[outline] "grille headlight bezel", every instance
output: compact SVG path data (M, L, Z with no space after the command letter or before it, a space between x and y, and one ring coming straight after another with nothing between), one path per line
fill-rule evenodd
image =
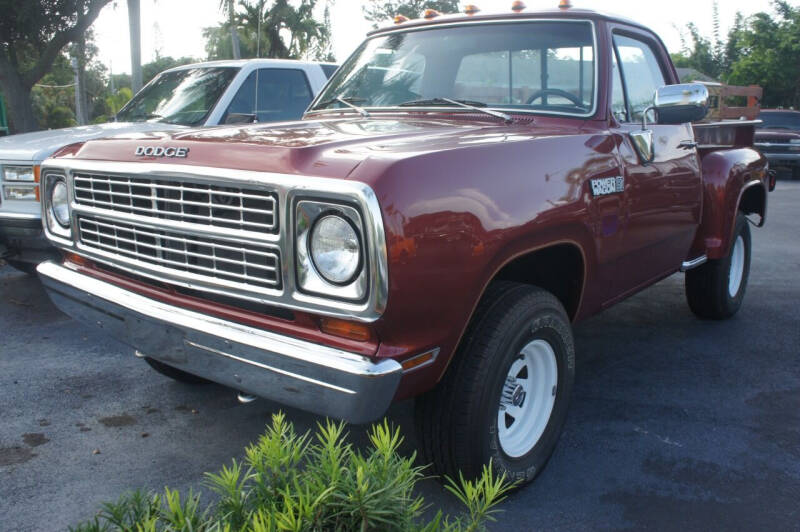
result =
M350 301L363 301L368 294L369 280L369 270L365 250L367 246L361 214L355 206L314 199L298 199L295 204L295 220L296 280L297 288L306 293ZM324 219L339 219L348 225L357 239L358 253L358 262L349 274L338 277L320 263L319 257L315 258L312 248L312 235Z
M72 233L72 215L70 205L70 195L69 186L66 178L63 174L57 173L47 173L44 178L44 196L43 201L44 207L43 212L46 223L46 229L55 236L65 239L71 239ZM58 200L64 202L57 205L54 204L54 194L57 188L63 190L64 196ZM66 221L63 220L63 215L66 215ZM56 208L61 212L56 214Z

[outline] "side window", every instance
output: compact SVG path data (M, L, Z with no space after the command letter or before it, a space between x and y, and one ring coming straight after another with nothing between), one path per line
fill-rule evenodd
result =
M667 84L656 57L649 45L641 41L625 36L617 35L613 38L618 52L622 74L626 83L628 102L631 114L631 121L641 121L644 110L652 104L656 90Z
M311 102L312 94L304 72L297 69L281 69L267 68L253 71L244 82L231 102L223 118L223 122L227 123L248 121L243 118L255 116L258 122L269 122L299 119Z
M338 65L328 64L321 64L320 67L322 68L324 75L325 73L326 78L330 78L336 71L338 69Z
M611 110L614 116L618 121L623 123L628 122L628 117L627 108L625 102L624 92L620 70L616 55L612 50L612 97Z

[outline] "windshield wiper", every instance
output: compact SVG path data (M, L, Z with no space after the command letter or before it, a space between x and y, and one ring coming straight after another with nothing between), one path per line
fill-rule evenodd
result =
M351 102L356 102L367 101L363 98L353 97L341 97L337 96L337 97L321 102L314 108L322 108L327 107L335 103L340 103L355 110L363 117L367 118L371 115L364 109Z
M467 100L457 100L441 97L436 98L416 100L401 103L397 106L415 107L416 106L441 105L446 104L453 105L479 112L502 119L507 124L513 123L513 118L508 114L486 108L487 104L482 102Z

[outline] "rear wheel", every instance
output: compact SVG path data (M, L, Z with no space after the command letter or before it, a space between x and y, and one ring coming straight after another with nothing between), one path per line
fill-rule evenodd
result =
M505 473L510 480L525 483L534 479L546 464L558 440L565 420L574 377L574 349L570 323L562 305L553 295L539 288L513 283L501 282L492 284L480 304L462 344L442 380L435 389L417 399L416 418L423 456L438 475L456 476L461 472L470 478L479 475L482 467L490 462L498 473Z
M155 370L159 373L176 381L189 384L206 384L211 382L205 379L170 366L152 358L148 357L144 357L144 360Z
M737 217L732 243L728 255L720 260L711 260L699 267L688 271L685 280L687 301L692 311L699 317L709 319L726 319L734 316L741 306L745 293L749 276L751 253L751 238L749 224L745 216L740 213Z

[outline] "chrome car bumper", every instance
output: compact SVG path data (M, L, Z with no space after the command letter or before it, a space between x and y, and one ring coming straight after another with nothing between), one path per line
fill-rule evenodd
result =
M83 274L50 260L39 265L37 272L56 306L79 321L99 327L138 351L171 366L242 391L315 413L358 423L369 422L381 416L387 409L399 384L402 371L400 364L393 360L374 361L363 356L231 322L157 301Z

